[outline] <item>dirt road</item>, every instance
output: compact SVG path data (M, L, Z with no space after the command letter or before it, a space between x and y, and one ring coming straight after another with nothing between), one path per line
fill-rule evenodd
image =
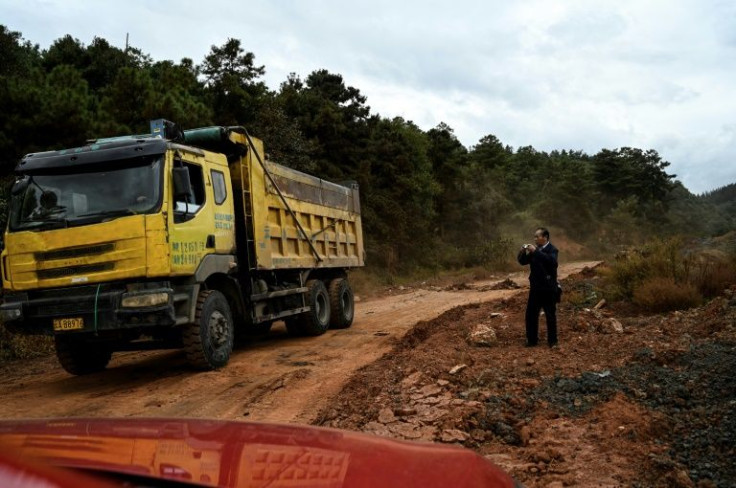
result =
M327 406L355 371L381 357L418 321L429 320L456 306L499 299L515 294L520 290L490 290L492 282L476 282L468 289L453 291L420 289L358 302L355 322L351 329L331 331L317 338L290 338L281 324L275 326L267 337L251 340L236 349L227 367L220 371L194 372L187 366L181 352L173 351L116 353L107 371L83 377L74 377L64 372L53 357L13 363L0 369L0 418L29 418L83 416L143 416L200 417L275 422L311 423L322 408ZM598 264L591 261L560 265L560 278ZM526 273L520 272L509 277L518 284L526 286Z

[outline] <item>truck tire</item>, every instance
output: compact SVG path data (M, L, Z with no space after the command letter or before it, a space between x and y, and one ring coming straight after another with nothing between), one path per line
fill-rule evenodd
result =
M111 359L112 351L105 347L99 344L88 344L86 340L82 337L73 335L57 335L54 337L56 354L58 360L62 367L69 373L75 375L83 375L101 371L105 369Z
M351 327L354 317L354 295L351 287L347 279L341 278L336 278L329 283L329 292L331 309L330 320L330 327L336 329L341 329Z
M330 323L330 298L324 283L320 280L308 280L306 284L308 290L306 294L307 300L307 304L310 308L310 311L302 314L298 317L297 327L299 335L317 336L325 333L329 327Z
M194 323L187 325L183 333L183 342L188 362L194 367L202 369L215 369L223 367L228 361L233 348L234 336L234 325L229 305L226 298L221 292L214 290L206 290L199 292Z

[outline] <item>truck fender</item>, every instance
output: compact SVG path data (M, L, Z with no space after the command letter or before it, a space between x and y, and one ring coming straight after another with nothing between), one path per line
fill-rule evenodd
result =
M237 262L235 256L230 255L212 254L207 254L201 261L194 275L195 282L200 283L205 282L208 278L214 274L223 274L227 275L232 273L237 267Z

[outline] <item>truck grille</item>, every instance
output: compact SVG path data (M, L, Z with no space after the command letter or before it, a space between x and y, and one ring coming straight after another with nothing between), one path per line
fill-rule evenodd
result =
M100 313L112 310L114 306L115 290L109 286L101 286L99 291L97 286L89 287L78 287L66 289L49 290L40 294L34 294L33 298L40 298L41 300L32 300L24 312L28 317L36 318L40 317L79 316L94 313L95 309ZM70 300L69 292L75 292L74 299Z
M26 312L30 316L36 317L49 316L73 315L89 313L94 310L94 301L79 301L81 302L50 305L45 305L42 307L32 307ZM98 303L98 309L102 308Z
M37 275L39 279L51 279L90 273L108 271L114 269L114 263L101 263L97 264L94 264L68 267L43 270L38 270Z
M97 245L62 249L46 252L38 252L34 254L36 261L43 261L72 258L86 256L97 255L112 251L115 247L113 243L106 243Z

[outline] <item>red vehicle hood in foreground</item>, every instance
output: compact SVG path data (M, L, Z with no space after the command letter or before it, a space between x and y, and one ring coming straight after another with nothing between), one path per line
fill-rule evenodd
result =
M343 487L498 487L511 488L518 486L511 477L480 456L467 449L450 446L404 442L352 432L306 426L184 419L59 419L47 420L0 421L0 487L62 487L151 486L172 486L265 487L273 488L290 487L336 488Z

